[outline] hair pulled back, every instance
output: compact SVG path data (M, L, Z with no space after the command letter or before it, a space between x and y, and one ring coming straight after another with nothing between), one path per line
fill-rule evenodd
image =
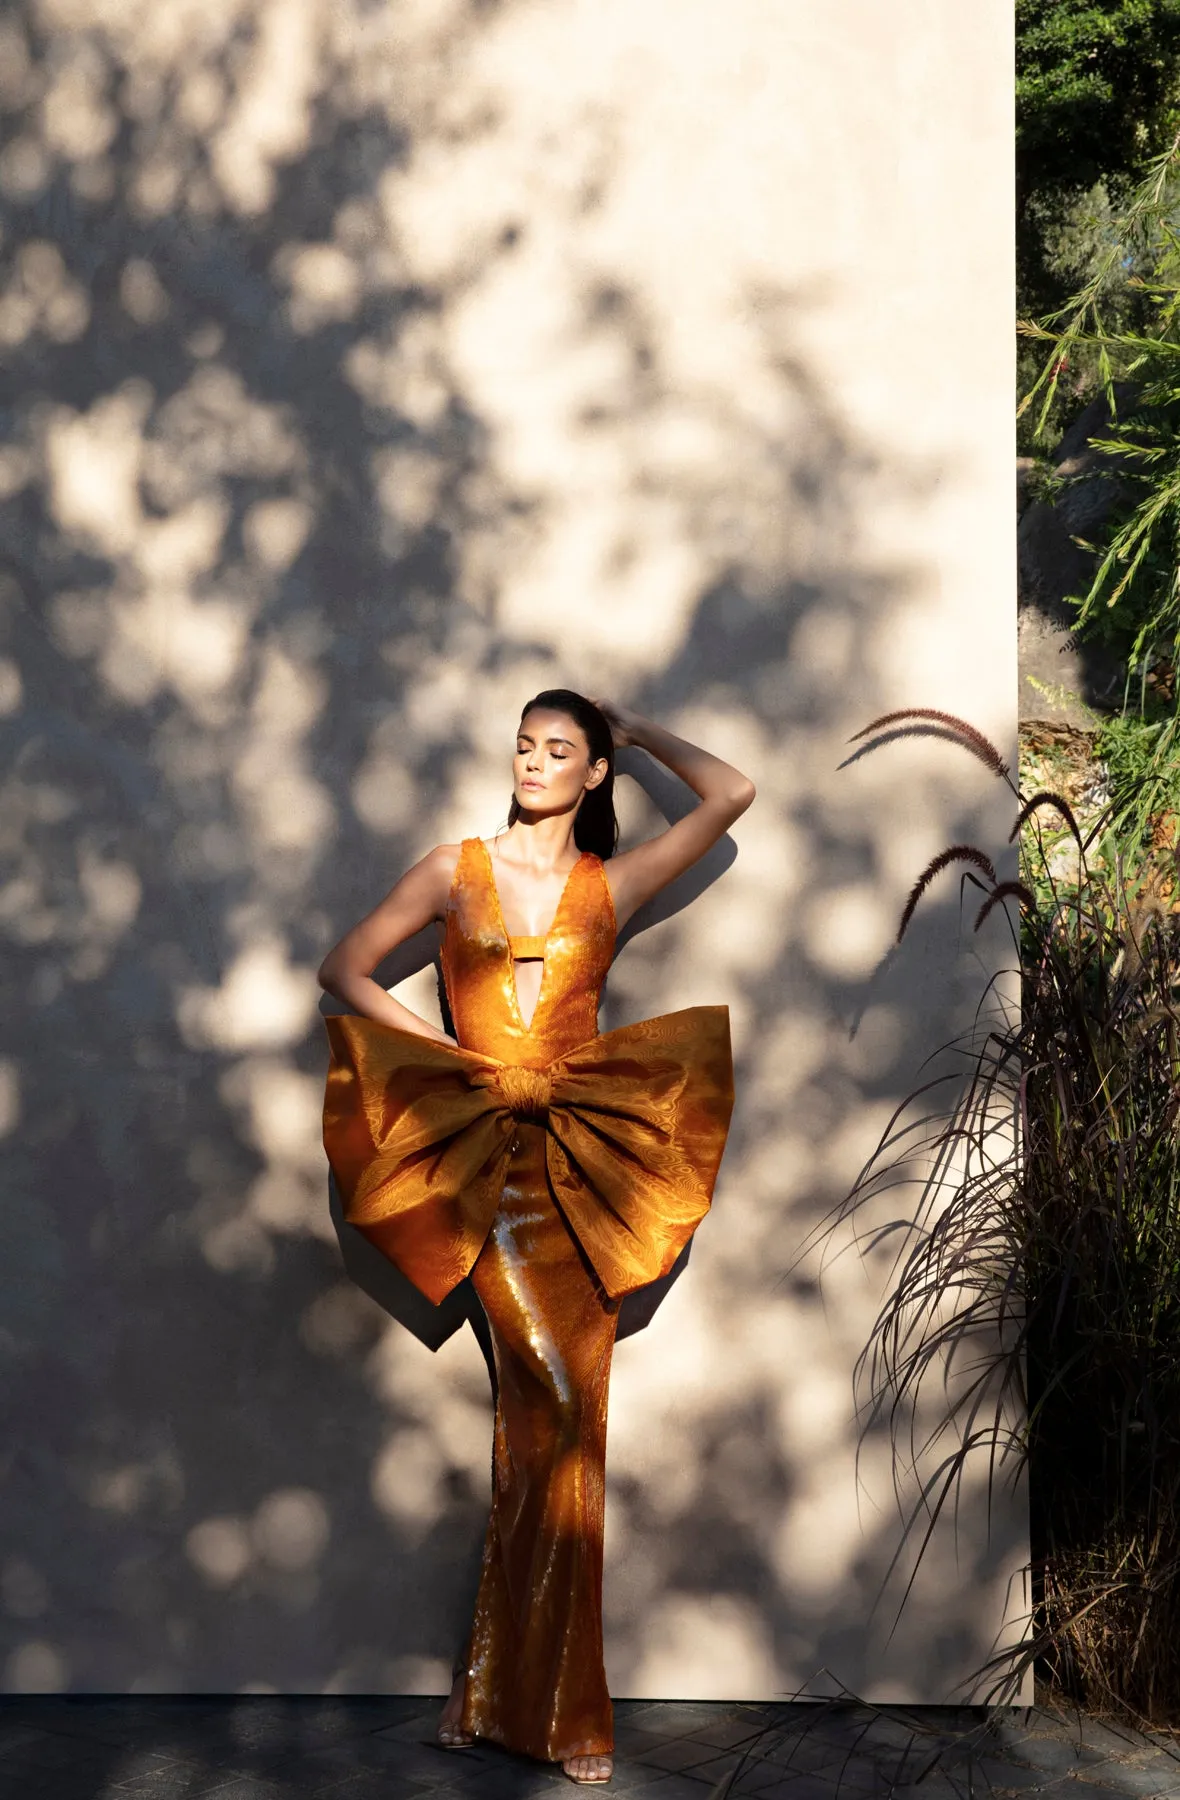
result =
M575 691L559 688L541 691L526 703L520 715L522 723L531 710L542 708L563 712L572 718L586 736L590 763L605 759L608 765L606 776L597 786L584 792L574 823L574 843L579 850L592 852L605 861L613 855L617 847L618 829L613 797L615 766L613 733L605 714L591 701ZM514 794L509 810L508 824L512 825L520 816L520 807Z

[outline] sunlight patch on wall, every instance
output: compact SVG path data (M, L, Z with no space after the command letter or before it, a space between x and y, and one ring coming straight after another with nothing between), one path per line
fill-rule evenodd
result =
M308 500L292 497L255 502L247 511L243 520L243 539L252 557L274 575L280 575L293 563L306 542L312 528L314 516Z
M185 987L180 992L177 1005L178 1019L184 1040L195 1048L214 1048L231 1051L274 1049L301 1042L318 1009L319 988L311 970L290 963L286 941L277 936L265 936L245 946L232 961L219 988Z
M284 245L276 260L275 274L288 289L287 316L294 332L304 335L320 330L326 325L355 317L362 295L361 272L354 261L338 246L330 243Z
M260 1501L252 1515L216 1515L201 1521L187 1532L184 1542L186 1557L212 1588L227 1589L239 1582L254 1568L263 1564L281 1576L306 1577L321 1559L330 1540L331 1526L328 1509L319 1493L305 1487L273 1490ZM297 1584L292 1592L297 1597L306 1591Z
M240 1579L250 1565L253 1553L248 1525L241 1517L223 1516L203 1520L190 1529L184 1539L185 1552L190 1562L213 1588L228 1588Z
M311 1569L323 1555L330 1537L330 1515L320 1494L306 1488L290 1488L273 1491L261 1501L255 1511L250 1529L251 1541L259 1557L279 1570L297 1572Z
M279 166L297 156L308 144L311 122L311 103L318 84L319 9L314 0L273 0L254 11L254 41L226 120L210 145L210 158L223 195L235 210L247 215L262 212L273 200Z
M35 241L22 244L15 255L12 277L0 293L0 346L12 351L39 333L56 343L74 342L85 330L90 318L90 305L83 288L70 275L57 245Z
M13 1057L2 1057L0 1061L0 1137L10 1136L19 1124L21 1114L20 1072L19 1065Z
M384 1330L388 1322L386 1311L349 1280L324 1289L304 1310L299 1323L299 1337L314 1353L342 1359L350 1358L375 1335Z
M59 527L113 557L132 550L142 519L137 493L142 444L142 428L154 399L149 385L138 378L124 382L118 390L97 400L88 413L76 413L65 407L57 408L48 425L45 447L51 506Z
M799 1477L799 1490L791 1496L779 1518L769 1524L773 1564L785 1587L798 1598L822 1607L825 1595L840 1591L855 1576L855 1564L864 1556L866 1529L882 1508L871 1496L888 1496L892 1470L887 1448L877 1443L864 1446L858 1468L853 1460L846 1398L836 1414L841 1429L830 1432L825 1449L816 1448L805 1460L792 1461Z
M298 884L325 849L335 827L335 807L326 789L310 772L304 740L326 703L327 685L321 674L272 643L261 648L257 684L250 709L248 735L232 772L232 786L259 849L292 853L289 864L278 863L274 868L275 879Z
M41 100L41 124L45 142L54 152L71 161L84 161L101 155L110 145L118 130L119 120L115 108L110 105L106 91L109 66L95 43L81 36L70 46L70 54L60 61Z
M17 1646L6 1659L3 1684L5 1691L15 1693L61 1693L70 1686L70 1665L62 1649L47 1640L35 1639Z
M131 1517L154 1506L169 1512L183 1500L185 1488L184 1475L172 1448L162 1447L149 1456L91 1471L88 1477L86 1495L88 1502L98 1510L120 1517Z
M268 1165L252 1182L245 1196L249 1219L264 1230L279 1235L313 1234L326 1242L336 1242L331 1219L324 1204L321 1123L323 1084L320 1075L308 1075L277 1059L261 1057L240 1062L225 1071L218 1082L220 1094L242 1119L242 1137L259 1151ZM248 1230L247 1220L240 1218L232 1224L235 1231Z
M766 1619L750 1600L723 1594L701 1595L673 1594L657 1599L643 1625L638 1665L627 1686L630 1695L658 1698L673 1694L682 1699L716 1695L719 1670L735 1695L757 1692L763 1682L765 1669L773 1664L773 1647Z
M128 315L137 324L145 328L157 325L167 316L172 307L169 295L152 262L145 257L131 257L124 266L119 283L120 302Z
M878 882L848 882L827 890L811 891L803 905L797 924L799 939L817 970L849 980L865 980L887 952L896 929L883 902Z
M374 1496L390 1517L423 1519L423 1513L413 1513L413 1492L424 1493L427 1489L414 1490L408 1471L418 1466L435 1473L429 1475L430 1508L442 1508L442 1482L447 1471L460 1475L471 1491L484 1495L489 1483L489 1435L491 1410L486 1371L472 1339L465 1331L446 1341L433 1358L424 1356L421 1345L391 1320L365 1363L365 1377L372 1391L408 1423L392 1435L374 1467Z
M409 830L417 823L420 806L419 788L407 766L408 734L399 708L377 724L370 737L365 756L352 780L349 791L355 813L369 830L379 835L396 836Z
M411 1531L422 1537L445 1509L444 1487L446 1466L442 1451L432 1432L424 1428L413 1428L396 1432L380 1452L371 1472L370 1490L376 1506L404 1532Z
M0 1607L7 1616L14 1618L38 1618L49 1609L51 1595L49 1584L45 1576L24 1557L12 1556L6 1559L0 1571Z

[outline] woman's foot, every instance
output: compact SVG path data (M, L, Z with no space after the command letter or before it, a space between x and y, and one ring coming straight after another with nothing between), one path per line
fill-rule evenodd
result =
M610 1754L600 1753L580 1756L567 1759L562 1763L563 1770L570 1779L581 1784L602 1784L610 1781L613 1773L613 1760Z
M461 1668L455 1675L451 1693L440 1716L436 1729L436 1741L444 1748L452 1749L468 1747L475 1741L473 1735L463 1730L460 1723L465 1693L466 1671Z

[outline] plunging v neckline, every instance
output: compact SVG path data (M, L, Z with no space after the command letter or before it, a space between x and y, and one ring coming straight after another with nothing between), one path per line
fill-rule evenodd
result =
M524 1020L519 1001L515 962L511 952L511 937L507 929L491 854L483 838L477 838L484 856L489 887L502 940L508 971L510 997L517 1021L526 1036L531 1035L545 994L549 966L548 943L561 916L573 876L590 852L582 851L567 873L549 928L544 934L528 934L542 937L547 952L542 959L542 972L536 1000L528 1023Z

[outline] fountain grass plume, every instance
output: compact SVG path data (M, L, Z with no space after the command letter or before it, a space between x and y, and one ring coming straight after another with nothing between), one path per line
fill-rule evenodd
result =
M975 919L973 929L978 932L996 905L1003 900L1009 898L1016 898L1023 907L1034 908L1036 904L1035 896L1030 888L1023 882L1016 880L1009 880L997 884L986 897Z
M956 862L969 864L961 879L987 889L974 929L1003 914L1019 960L1020 1009L1005 998L1000 974L991 975L970 1031L935 1053L960 1060L901 1099L858 1179L799 1252L861 1237L893 1255L888 1291L855 1369L863 1432L889 1431L898 1494L907 1493L898 1557L913 1563L899 1614L942 1514L984 1469L990 1494L1027 1479L1031 1502L1031 1622L1024 1638L997 1651L973 1677L972 1698L1012 1704L1029 1675L1086 1709L1180 1727L1180 921L1164 907L1156 874L1132 894L1121 865L1090 867L1086 854L1112 809L1084 839L1067 799L1045 790L1024 801L1017 788L1018 826L1049 808L1063 819L1080 851L1068 884L1053 869L1038 829L1022 836L1021 880L996 882L990 857L973 845L952 844L923 869L905 904L898 940L935 875ZM1009 777L993 745L952 715L914 708L877 719L857 737L917 717L948 727L998 776ZM881 1223L881 1196L906 1182L918 1190L917 1205Z
M900 943L921 897L935 877L953 862L966 862L979 868L985 873L994 893L996 881L996 872L991 859L974 845L958 844L949 847L933 857L914 883L899 922L895 941Z
M891 736L934 735L924 732L923 722L939 725L956 736L963 745L983 762L992 772L1012 785L1011 770L996 747L983 732L958 716L938 709L912 707L893 711L876 718L847 741L855 743L875 732L903 721L912 722L899 731L893 732Z
M1045 807L1055 810L1064 818L1078 844L1079 850L1084 852L1092 838L1084 843L1074 812L1064 797L1050 790L1041 790L1022 803L1007 840L1012 843L1018 836L1023 826L1033 814Z

